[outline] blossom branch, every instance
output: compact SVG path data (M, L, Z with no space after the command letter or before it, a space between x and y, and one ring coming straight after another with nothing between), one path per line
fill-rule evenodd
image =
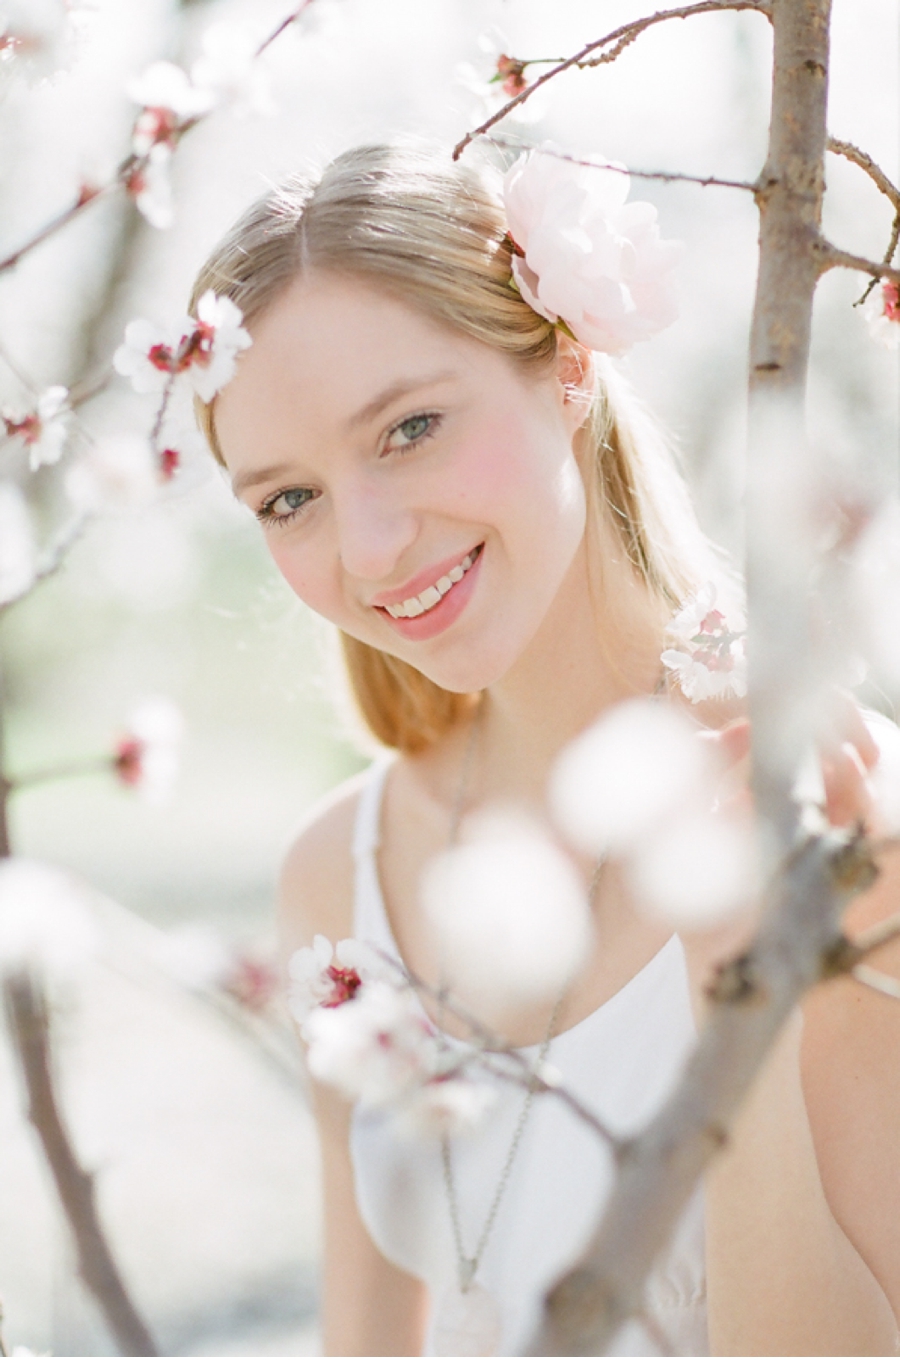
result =
M541 154L575 165L608 170L634 178L667 182L680 182L691 183L706 187L713 186L745 190L755 194L758 188L755 182L723 179L715 176L697 176L681 172L665 171L642 171L597 158L585 159L569 154L551 145L541 146ZM526 151L530 149L526 144L515 139L486 134L481 139L491 145L512 150Z
M14 251L0 260L0 274L13 268L30 252L81 214L88 205L105 195L132 182L145 171L150 161L150 152L140 155L131 152L120 164L106 183L96 186L83 185L74 201L48 222ZM294 23L315 0L303 0L287 17L280 22L256 50L255 56L259 57L282 33ZM209 115L210 110L186 119L172 131L173 143L177 145L186 134Z
M474 139L481 136L503 119L515 108L529 99L538 89L567 70L610 63L645 31L656 24L672 19L681 19L704 13L744 10L756 11L769 16L771 12L770 0L697 0L692 4L656 13L628 23L589 43L572 56L556 64L510 100L475 129L467 133L454 148L453 159L457 159ZM590 55L607 46L612 49L599 56Z
M7 787L10 794L46 783L100 773L106 773L115 769L116 756L102 756L89 758L63 765L41 769L6 779Z
M25 974L18 974L4 981L3 990L12 1035L28 1092L28 1116L41 1142L75 1241L80 1275L97 1301L124 1356L157 1356L158 1352L150 1334L132 1302L105 1239L97 1213L92 1176L80 1167L59 1110L51 1075L46 1004L37 984Z
M8 610L29 596L39 584L55 575L63 566L70 550L83 534L90 519L90 515L84 514L75 517L46 554L43 561L23 590L0 603L0 617Z
M564 1086L541 1075L541 1068L536 1068L515 1048L458 1002L444 988L436 988L420 977L405 964L383 952L380 956L400 973L407 984L415 991L426 996L463 1023L478 1042L477 1060L495 1074L517 1083L536 1094L552 1095L568 1106L577 1117L588 1125L608 1145L617 1152L624 1145L595 1114ZM463 1057L459 1067L465 1066L470 1059Z
M849 160L860 168L870 177L882 194L887 197L896 211L900 211L900 190L868 154L853 144L829 136L827 140L827 150Z

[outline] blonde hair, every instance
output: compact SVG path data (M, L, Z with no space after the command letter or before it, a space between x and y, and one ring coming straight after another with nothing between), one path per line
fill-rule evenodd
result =
M371 281L414 308L542 373L550 371L556 359L557 333L553 325L530 308L511 284L511 248L502 206L480 172L428 147L402 145L356 147L335 159L318 178L294 176L255 203L216 247L198 275L191 298L191 311L207 288L233 299L251 325L298 275L312 269ZM600 364L588 425L587 493L595 516L610 517L634 569L658 599L672 609L710 573L709 546L697 527L682 483L664 447L608 365ZM341 644L352 691L365 723L381 743L412 753L431 745L472 710L479 696L448 692L407 663L342 633ZM214 405L197 401L197 418L215 456L223 462L215 430Z

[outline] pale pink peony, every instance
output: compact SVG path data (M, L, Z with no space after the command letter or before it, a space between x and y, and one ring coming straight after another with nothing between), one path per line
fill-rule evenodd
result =
M894 282L886 281L877 285L871 293L863 309L871 336L889 348L894 349L900 347L900 289Z
M682 248L680 243L660 240L655 207L645 202L626 203L630 177L623 171L577 165L556 156L550 147L525 154L505 176L503 190L510 236L521 255L513 257L513 277L523 297L536 312L553 322L564 322L576 339L590 349L620 355L638 340L648 339L673 322L677 315L671 272Z

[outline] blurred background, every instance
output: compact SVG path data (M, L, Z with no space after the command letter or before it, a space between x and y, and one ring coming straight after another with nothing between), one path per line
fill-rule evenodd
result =
M185 468L150 509L96 521L58 574L2 620L0 648L7 704L7 767L15 774L109 750L137 701L166 695L186 714L183 778L165 806L150 806L104 776L37 786L16 796L12 827L16 852L71 867L101 890L108 945L83 984L57 999L55 1035L66 1111L84 1162L97 1170L101 1209L131 1286L166 1354L316 1355L317 1166L301 1078L267 995L257 1016L202 987L218 948L263 987L274 957L273 886L281 851L314 800L369 759L339 703L332 640L275 575L252 517L236 505L183 412ZM0 279L0 344L37 386L83 382L103 373L129 319L140 316L164 324L182 314L197 266L239 212L276 180L361 142L416 132L449 145L485 115L482 87L493 67L480 37L497 25L516 57L560 57L654 6L625 0L560 0L319 0L261 58L273 95L271 116L214 113L185 138L174 159L175 225L163 232L147 224L124 194L101 200ZM760 15L727 13L659 27L643 36L613 66L566 75L503 133L621 160L636 168L753 179L763 163L767 129L770 35ZM756 212L750 195L725 188L633 181L632 195L657 203L664 235L685 240L679 323L620 363L673 437L708 531L739 557L747 343L755 274ZM261 39L292 9L287 0L92 0L67 70L33 86L5 76L0 105L0 255L18 246L74 196L80 183L108 174L127 151L135 111L124 84L159 58L189 67L211 22L247 23ZM113 1343L73 1275L68 1237L29 1129L7 1045L0 1045L0 1288L7 1343L54 1354L113 1354ZM873 342L855 302L866 281L837 269L822 281L816 308L810 411L816 448L853 493L878 500L898 488L898 356ZM863 147L898 181L898 11L894 0L835 0L830 124L833 135ZM858 168L830 157L826 230L840 246L879 259L889 239L891 210ZM80 412L95 434L149 429L154 406L118 378ZM13 372L0 360L0 404L23 400ZM39 493L52 506L52 473L39 473Z

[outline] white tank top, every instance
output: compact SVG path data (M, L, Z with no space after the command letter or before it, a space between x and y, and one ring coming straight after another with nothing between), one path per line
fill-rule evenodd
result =
M586 1245L611 1183L612 1167L606 1147L561 1103L548 1096L534 1100L476 1277L499 1300L503 1322L500 1355L521 1354L538 1319L543 1293ZM675 1082L695 1038L683 951L675 935L626 985L595 1012L553 1039L548 1059L578 1095L616 1134L635 1133L656 1112ZM352 1120L351 1149L359 1210L372 1239L386 1258L427 1283L433 1299L456 1278L457 1262L438 1139L405 1138L384 1112L356 1109ZM707 1356L702 1196L699 1191L688 1206L671 1249L651 1276L646 1293L647 1308L681 1355ZM496 1192L525 1097L520 1088L500 1086L499 1099L477 1131L452 1143L455 1187L464 1251L473 1252ZM399 955L387 917L377 867L382 793L390 759L373 765L359 800L353 848L355 867L354 935L395 956ZM633 1321L620 1331L609 1354L646 1356L660 1353L642 1325ZM434 1354L429 1330L424 1354Z

